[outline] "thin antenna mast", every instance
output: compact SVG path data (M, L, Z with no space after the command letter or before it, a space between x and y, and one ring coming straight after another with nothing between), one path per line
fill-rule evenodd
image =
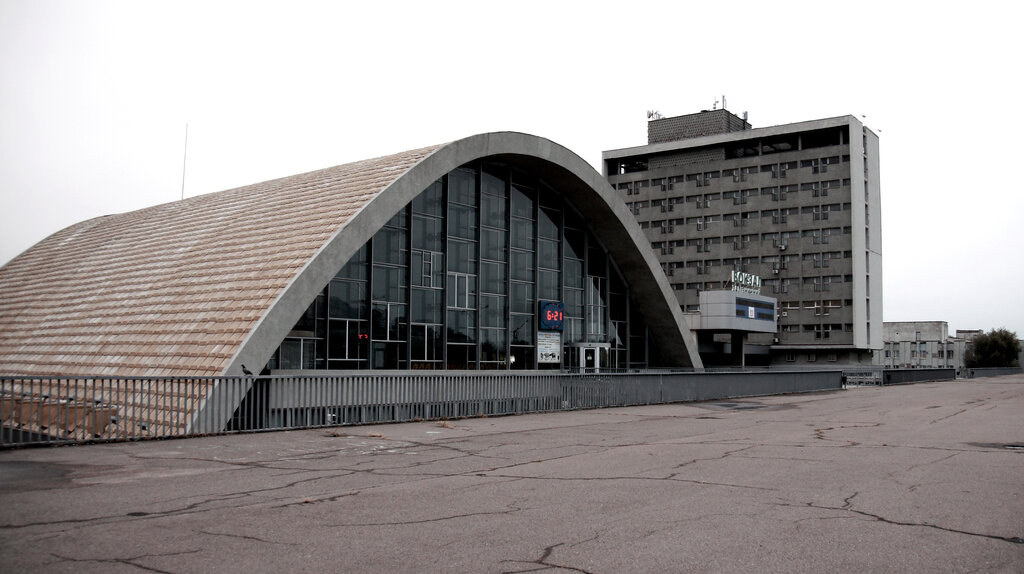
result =
M185 179L187 160L188 127L188 123L186 123L185 128L185 139L184 143L183 164L182 176L181 193L181 199L184 200Z

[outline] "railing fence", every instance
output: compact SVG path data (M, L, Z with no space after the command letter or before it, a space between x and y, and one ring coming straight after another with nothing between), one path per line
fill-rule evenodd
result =
M840 389L844 386L842 371L777 371L731 372L544 373L498 374L440 371L431 373L343 374L319 376L210 377L0 377L0 447L28 444L50 444L188 436L214 433L457 418L694 401Z

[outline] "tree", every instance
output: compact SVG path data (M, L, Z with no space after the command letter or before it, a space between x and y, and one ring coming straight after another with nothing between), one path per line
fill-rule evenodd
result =
M989 333L976 336L969 347L965 359L966 367L971 368L996 367L1012 367L1019 366L1019 357L1021 350L1021 344L1015 333L1003 328L991 330Z

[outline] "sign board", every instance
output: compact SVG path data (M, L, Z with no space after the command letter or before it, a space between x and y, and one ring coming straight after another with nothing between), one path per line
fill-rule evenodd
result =
M537 332L537 363L561 363L562 343L561 345L562 338L560 332L542 331Z
M733 270L731 274L732 291L754 294L761 294L762 281L761 277L747 273Z
M550 301L540 301L539 306L539 314L538 329L541 331L562 331L564 318L564 305L562 302Z

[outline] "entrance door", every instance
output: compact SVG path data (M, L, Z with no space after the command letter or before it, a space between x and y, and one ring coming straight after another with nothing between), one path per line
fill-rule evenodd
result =
M586 373L597 373L603 368L609 368L610 345L601 343L582 343L575 346L568 350L567 355L572 359L566 361L566 366L571 369L579 368L579 372Z
M581 364L584 369L584 372L597 372L599 367L598 360L597 348L589 347L580 348L583 353Z

